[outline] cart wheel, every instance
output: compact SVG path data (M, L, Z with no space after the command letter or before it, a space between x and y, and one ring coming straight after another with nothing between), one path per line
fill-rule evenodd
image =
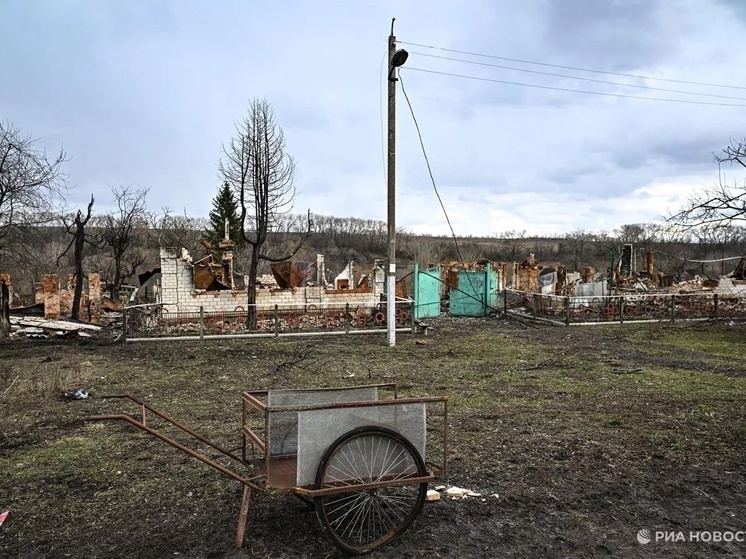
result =
M427 475L427 470L420 454L410 441L395 431L381 427L360 427L349 432L339 438L328 448L319 465L316 476L316 489L350 486L354 487L348 492L318 497L315 501L317 515L322 525L335 545L348 554L361 554L366 553L394 540L404 532L422 508L427 493L427 483L405 485L385 486L385 482L400 482L408 478L423 477ZM355 492L354 485L382 483L381 487Z

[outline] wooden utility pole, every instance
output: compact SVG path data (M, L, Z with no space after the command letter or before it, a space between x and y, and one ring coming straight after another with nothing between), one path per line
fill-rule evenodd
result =
M395 102L396 84L396 78L394 74L393 58L396 50L396 40L393 33L394 19L392 19L390 35L388 39L388 149L387 176L388 236L387 304L387 342L390 348L395 346L395 302L396 280L396 261L395 197L396 195L395 176L396 106Z
M395 18L392 18L391 31L388 42L388 57L389 61L387 74L388 84L388 165L387 184L388 216L388 250L387 293L387 340L390 347L395 346L396 261L396 243L395 202L396 190L395 183L396 177L395 172L396 108L395 97L397 80L394 69L403 65L407 59L408 53L405 49L396 50L396 39L393 32Z

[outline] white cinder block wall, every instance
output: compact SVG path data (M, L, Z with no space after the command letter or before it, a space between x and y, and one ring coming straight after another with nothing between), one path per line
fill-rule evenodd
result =
M246 309L247 294L245 290L205 291L194 291L193 269L188 253L182 249L182 255L177 255L173 250L160 248L161 268L161 300L167 312L199 312L201 306L205 312L227 312ZM286 307L301 307L305 305L315 305L318 309L331 308L343 309L348 302L352 310L359 306L373 306L379 302L383 284L376 273L375 290L328 290L320 286L285 289L259 289L257 293L257 304L260 309L272 310L276 304L281 308Z

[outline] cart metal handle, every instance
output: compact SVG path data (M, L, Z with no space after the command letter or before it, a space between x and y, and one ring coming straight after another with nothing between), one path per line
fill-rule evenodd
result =
M174 447L181 451L243 484L261 492L265 489L255 482L266 477L262 475L249 477L244 477L218 463L204 455L193 450L147 425L146 410L150 411L204 443L225 455L247 465L241 459L200 435L190 428L147 404L143 401L129 394L104 396L104 398L119 398L128 399L142 407L142 422L126 414L118 414L90 416L85 421L98 421L119 420L127 422Z

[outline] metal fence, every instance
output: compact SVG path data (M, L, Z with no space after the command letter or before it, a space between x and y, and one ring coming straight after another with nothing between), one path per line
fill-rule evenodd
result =
M746 318L746 298L731 295L709 294L658 293L587 297L569 297L505 290L501 296L504 312L512 314L550 321L567 325L590 323L618 323L640 321L710 320L741 319Z
M348 303L342 308L327 308L313 304L301 306L286 306L276 305L272 308L257 307L256 329L248 327L248 314L245 310L222 312L207 312L201 307L198 312L170 312L161 305L144 305L125 309L123 318L125 340L137 339L187 337L205 338L252 335L276 336L295 333L346 333L375 330L385 331L388 327L386 319L386 301L375 305ZM412 301L397 301L395 313L396 329L413 328Z

